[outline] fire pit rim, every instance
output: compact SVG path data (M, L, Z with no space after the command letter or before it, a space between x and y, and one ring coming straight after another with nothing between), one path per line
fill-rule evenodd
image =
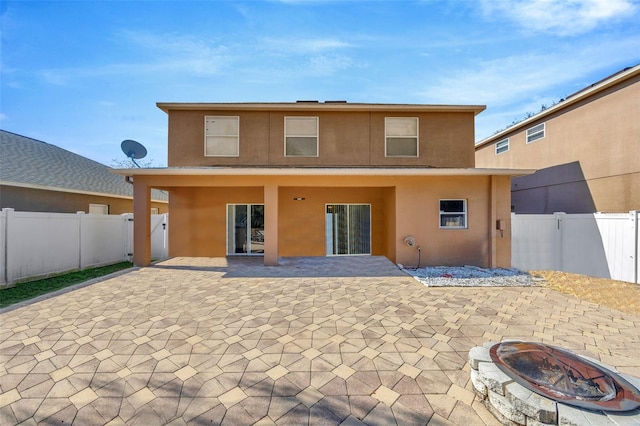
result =
M635 386L616 372L598 363L593 362L577 354L562 348L538 342L520 341L504 341L493 344L489 349L490 356L495 365L504 373L520 385L537 394L557 402L593 411L616 412L625 412L634 410L640 407L640 390ZM561 397L541 389L502 360L496 351L504 345L529 345L537 347L538 349L547 348L554 352L559 353L575 362L580 363L605 374L611 379L615 388L615 396L609 401L583 400L570 397Z

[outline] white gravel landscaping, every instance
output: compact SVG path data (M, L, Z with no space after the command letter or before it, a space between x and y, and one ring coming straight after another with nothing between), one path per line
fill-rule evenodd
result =
M497 268L487 269L474 266L467 266L457 267L443 266L412 268L406 268L399 264L398 267L406 273L412 276L427 287L432 287L455 286L462 287L485 286L529 286L534 285L535 281L528 273L512 268L508 269L504 268Z

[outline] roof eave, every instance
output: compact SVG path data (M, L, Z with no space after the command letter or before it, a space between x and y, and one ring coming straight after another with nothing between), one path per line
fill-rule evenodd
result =
M58 192L102 197L107 198L111 198L131 200L133 199L133 195L128 195L109 193L76 189L58 187L29 183L19 182L4 180L0 180L0 186L14 187L19 188L32 189L46 191ZM160 199L151 195L151 201L165 204L169 203L167 199Z
M196 167L192 168L186 167L150 168L116 169L112 172L125 176L225 176L486 176L491 175L514 176L522 176L535 173L535 169L473 168L272 168L250 167L239 168L227 167Z
M386 104L364 103L329 103L313 102L279 103L181 103L157 102L157 107L167 113L172 110L185 110L189 111L198 110L235 111L378 111L401 112L471 112L476 115L485 110L487 105L448 105L426 104Z

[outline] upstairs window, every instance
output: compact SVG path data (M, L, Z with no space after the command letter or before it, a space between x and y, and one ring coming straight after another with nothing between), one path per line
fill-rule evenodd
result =
M290 157L318 157L318 117L299 117L285 117L285 156Z
M386 157L418 157L418 117L385 117L385 153Z
M440 229L467 229L467 201L464 199L444 199L440 201Z
M205 116L205 156L235 157L239 156L239 117L235 116Z
M526 131L527 144L543 138L545 137L545 123L542 123L531 128Z
M496 143L495 147L495 151L496 155L500 154L509 150L509 139L507 138L505 139L500 141Z

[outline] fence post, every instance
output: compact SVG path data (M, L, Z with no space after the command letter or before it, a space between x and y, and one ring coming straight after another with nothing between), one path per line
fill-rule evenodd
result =
M163 256L164 258L168 258L168 246L169 242L168 239L168 231L169 233L168 224L168 213L164 213L166 214L163 214L163 237L164 239L163 244Z
M78 220L79 231L78 236L79 240L78 249L79 250L78 257L78 270L83 270L83 254L82 256L83 250L83 231L84 219L85 211L77 211L76 213Z
M634 246L632 252L633 264L634 272L633 276L635 285L639 283L640 267L640 246L639 231L638 220L640 211L635 210L629 212L630 216L630 224L632 232L634 242Z
M557 252L555 258L556 256L556 266L555 270L564 271L564 246L565 248L564 239L564 231L563 222L567 213L561 212L554 212L553 214L556 221L556 248Z
M4 227L0 232L2 232L3 236L1 240L3 245L3 252L1 261L2 261L4 265L4 269L2 272L2 282L3 286L9 287L11 283L10 264L10 258L9 254L10 242L10 224L12 220L15 210L12 208L2 208L2 214L4 217Z
M125 239L124 237L125 245L124 249L125 257L125 261L132 261L133 251L133 221L134 217L132 213L125 213L120 215L122 216L124 221L124 227Z

